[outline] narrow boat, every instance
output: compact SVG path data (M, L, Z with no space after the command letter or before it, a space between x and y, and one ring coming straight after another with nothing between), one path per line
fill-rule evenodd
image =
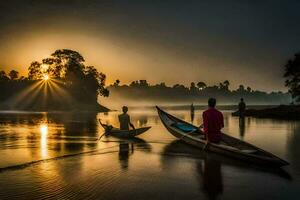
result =
M145 132L151 128L149 125L149 127L145 127L137 128L134 130L133 129L129 130L121 130L110 125L104 124L99 120L100 123L103 128L104 128L106 136L107 135L111 135L116 137L127 138L132 138L141 134Z
M203 132L193 125L189 123L175 117L167 113L158 107L156 106L159 116L163 124L166 128L172 135L189 144L202 149L213 152L218 153L238 159L256 164L267 165L273 167L279 167L284 166L290 164L286 161L281 159L280 158L253 145L223 133L222 134L222 139L220 143L209 143L209 145L206 145L206 140Z

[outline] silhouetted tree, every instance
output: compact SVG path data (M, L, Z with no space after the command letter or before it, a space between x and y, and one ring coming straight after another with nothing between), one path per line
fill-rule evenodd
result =
M165 83L166 82L161 82L159 85L162 87L167 87Z
M203 82L198 82L197 85L198 89L201 90L202 90L208 86Z
M292 59L288 60L288 61L284 67L284 77L286 78L285 85L289 88L289 92L291 93L293 98L298 102L300 101L300 53L296 53L298 54L295 54L294 59Z
M201 91L196 88L196 92L191 92L191 88L194 88L192 83L191 87L187 87L181 84L176 84L171 87L164 84L166 83L154 84L155 85L148 84L148 86L141 87L141 85L146 85L139 81L133 81L129 86L127 85L118 86L112 85L108 88L112 91L112 98L125 98L124 101L129 101L133 100L135 102L140 100L147 101L155 101L156 104L157 101L176 102L206 102L208 97L211 96L218 98L219 101L226 103L230 103L235 102L237 98L243 97L247 98L247 102L256 102L281 103L289 101L289 94L285 93L274 92L269 94L265 92L259 91L254 91L248 86L246 91L244 86L240 84L239 88L233 91L225 90L229 85L226 81L222 82L222 91L218 85L207 86L203 84L197 84L201 88L205 86Z
M180 84L176 84L172 87L175 89L187 89L184 85Z
M105 97L109 96L109 92L105 86L105 82L106 78L105 74L101 73L100 73L92 66L87 66L85 71L85 75L84 80L86 87L87 88L89 92L87 93L91 94L97 101L97 96L100 95Z
M1 72L0 70L0 80L6 81L10 79L9 78L6 74L6 72L2 70Z
M193 93L197 91L197 88L194 82L191 82L190 87L190 91Z
M44 75L48 75L52 79L60 79L64 83L64 87L68 92L77 102L91 104L96 103L98 95L106 97L109 95L109 90L105 87L105 83L106 77L104 73L98 72L96 68L92 66L85 66L84 63L85 60L81 54L75 51L67 49L60 49L62 50L57 50L48 58L43 59L41 64L36 61L31 63L28 69L28 78L31 80L38 80L42 79Z
M31 80L37 80L42 79L43 74L42 71L41 67L41 63L40 63L36 61L35 61L31 63L28 69L28 79Z
M120 82L120 80L118 78L114 83L113 85L115 86L119 86Z
M227 80L226 79L223 83L224 87L224 89L229 90L229 88L230 82Z
M238 87L237 92L244 92L245 90L245 89L244 85L239 85L239 89Z
M223 83L219 83L219 89L222 90L229 90L229 88L230 82L227 80L226 79Z
M138 81L132 81L129 86L131 87L135 87L139 85Z
M246 89L249 94L252 90L251 87L248 86Z
M148 87L149 85L147 81L148 80L140 80L139 82L139 86L144 87Z
M9 75L10 79L13 80L17 79L18 77L19 72L18 72L15 70L11 70L8 75Z

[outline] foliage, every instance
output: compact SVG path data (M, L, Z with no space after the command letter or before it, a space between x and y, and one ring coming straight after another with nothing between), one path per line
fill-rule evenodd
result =
M97 100L99 95L106 97L109 96L109 91L105 86L106 75L100 72L93 66L85 66L83 56L79 53L75 51L67 49L60 49L62 50L57 50L48 58L43 59L42 62L33 61L28 68L28 77L23 76L19 77L19 73L13 69L7 75L5 71L0 71L0 88L2 92L0 99L0 103L7 102L11 102L13 97L16 96L24 91L30 91L29 88L40 83L45 83L41 85L44 89L37 93L38 87L32 92L32 96L36 96L37 100L35 98L35 104L42 104L38 101L43 101L44 104L56 108L59 106L63 108L71 107L76 104L82 104L93 106L93 105L98 106ZM63 102L58 91L64 91L63 97L68 96L69 100ZM47 96L44 91L46 87L52 88L52 92ZM50 78L47 83L42 81L46 81L45 77Z
M105 87L105 82L106 78L105 74L98 72L96 68L92 66L85 66L84 63L85 60L81 54L75 51L67 49L60 49L62 50L57 50L48 58L43 59L41 63L35 61L30 65L28 77L32 80L37 80L42 78L44 74L48 74L53 79L59 79L65 82L69 86L69 90L73 96L80 98L82 97L82 94L86 94L86 96L97 100L97 96L100 95L106 97L109 95L109 91ZM44 65L46 68L42 69Z
M18 74L20 73L15 70L11 70L9 73L9 76L11 80L14 80L18 78Z
M1 81L5 81L9 80L9 78L6 74L6 72L2 70L1 72L0 70L0 79Z
M187 103L189 102L206 103L208 97L214 97L223 103L229 103L238 102L242 96L247 102L251 102L253 104L264 104L266 103L271 104L288 103L290 100L290 95L287 93L277 92L273 92L269 93L260 91L253 91L249 86L239 85L238 89L230 90L229 88L230 82L226 80L222 82L217 85L208 85L202 81L200 81L196 84L192 81L189 88L181 84L175 84L172 86L168 86L164 83L162 83L151 85L145 80L140 80L138 81L134 81L128 85L120 85L115 83L108 87L111 92L111 99L121 100L119 99L124 97L123 101L129 102L132 101L133 103L138 101L158 103L164 102L167 103Z
M293 98L298 102L300 101L300 53L296 53L298 54L295 54L294 59L292 59L288 60L284 67L285 72L284 73L284 77L286 78L285 85L289 88L289 92L291 93Z

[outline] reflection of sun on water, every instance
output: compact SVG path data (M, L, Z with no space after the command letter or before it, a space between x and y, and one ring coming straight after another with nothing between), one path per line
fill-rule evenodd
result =
M41 154L42 158L48 157L47 156L47 142L48 128L47 124L41 124L40 127L41 138L40 141L41 147L40 145L41 150Z

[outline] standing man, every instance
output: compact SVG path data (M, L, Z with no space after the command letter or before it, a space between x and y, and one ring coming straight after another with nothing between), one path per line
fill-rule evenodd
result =
M133 124L132 124L130 120L130 116L127 114L128 110L128 107L127 106L123 106L122 109L123 113L118 116L120 124L120 130L129 130L129 126L133 129L135 130L135 128Z
M209 108L205 111L203 113L203 125L199 126L202 127L203 127L205 135L206 135L207 142L219 143L222 135L221 130L224 126L224 123L223 114L215 108L216 104L216 99L214 98L209 98L208 102L208 106Z
M240 118L244 118L246 107L246 105L243 98L241 98L240 101L239 106L238 104L239 116Z

